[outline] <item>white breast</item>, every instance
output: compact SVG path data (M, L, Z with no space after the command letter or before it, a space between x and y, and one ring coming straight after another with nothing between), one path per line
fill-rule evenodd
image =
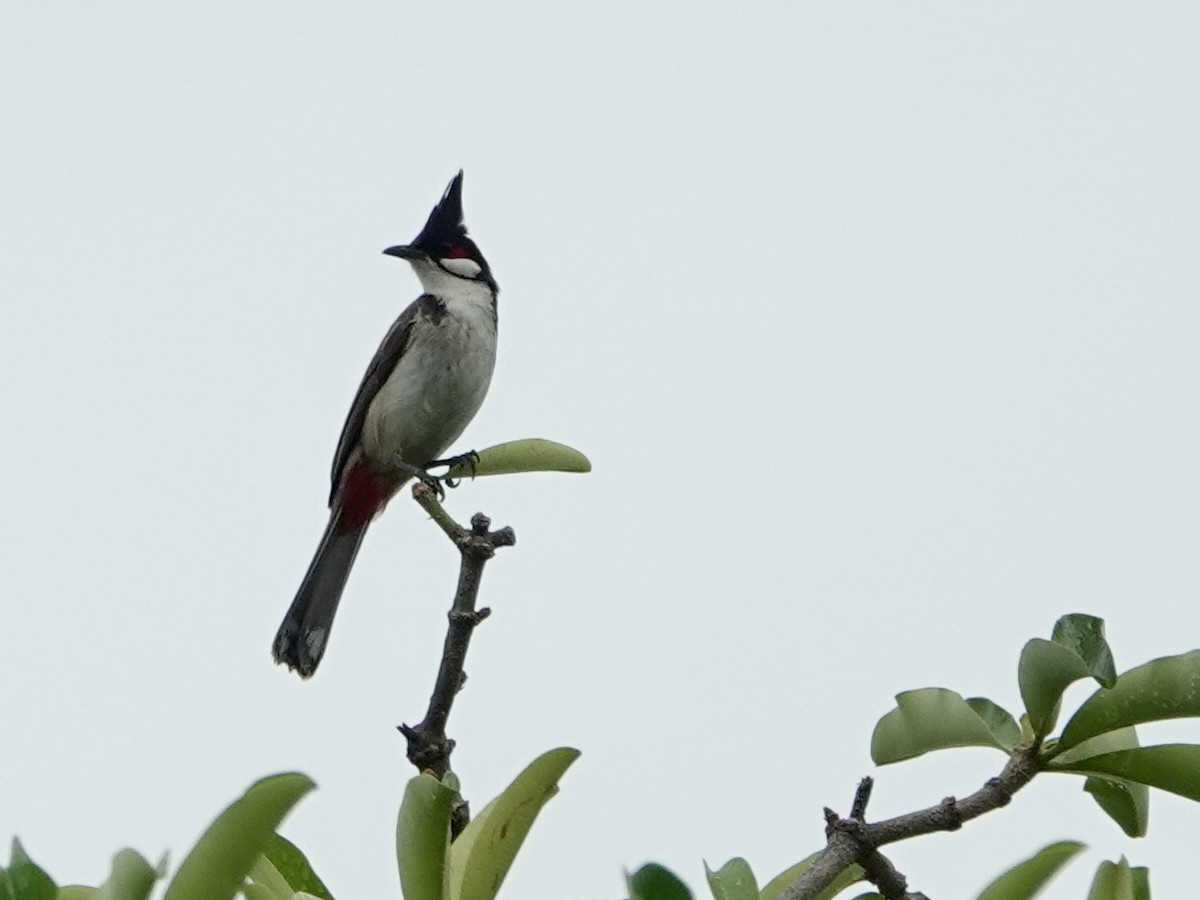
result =
M407 347L396 366L368 408L363 427L362 442L367 457L383 468L398 456L409 465L421 467L441 456L455 442L479 409L487 393L495 363L496 327L493 296L487 286L476 282L460 281L441 298L444 308L433 314L421 315L414 321Z

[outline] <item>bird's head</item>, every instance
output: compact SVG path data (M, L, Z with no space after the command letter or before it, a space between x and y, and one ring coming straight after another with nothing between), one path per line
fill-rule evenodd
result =
M461 169L449 184L442 198L432 211L422 231L411 243L387 248L383 253L410 261L427 292L437 293L436 286L445 284L447 278L486 284L495 293L497 288L489 267L478 247L468 235L463 216L462 201L463 173Z

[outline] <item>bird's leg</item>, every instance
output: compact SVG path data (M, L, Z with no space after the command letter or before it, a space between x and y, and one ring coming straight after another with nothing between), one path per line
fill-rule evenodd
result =
M435 492L438 499L442 500L445 496L445 490L443 486L443 479L430 473L425 469L411 465L396 455L392 459L393 466L399 473L405 476L418 479Z
M426 465L426 469L444 465L451 469L460 464L469 464L472 478L475 478L476 466L479 460L479 455L476 451L472 450L459 455L432 461ZM457 487L461 480L452 479L448 474L443 476L446 486L452 488Z

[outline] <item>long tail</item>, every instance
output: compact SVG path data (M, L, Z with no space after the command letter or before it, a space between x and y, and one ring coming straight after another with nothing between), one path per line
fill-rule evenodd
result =
M304 678L311 677L320 662L347 579L362 540L370 524L370 516L363 521L347 523L336 507L303 581L275 637L273 651L276 662L285 664Z

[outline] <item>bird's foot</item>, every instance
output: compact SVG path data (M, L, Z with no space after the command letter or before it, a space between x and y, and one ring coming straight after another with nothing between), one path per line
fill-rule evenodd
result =
M470 466L471 477L475 478L476 467L479 461L479 454L473 449L462 454L429 462L426 466L426 470L437 466L445 466L452 470L455 466L466 464ZM461 480L452 478L448 475L441 477L447 487L453 488L457 487Z
M394 468L406 477L416 478L432 490L439 501L445 499L445 488L443 484L451 487L455 486L447 479L433 475L425 469L414 466L396 457L393 461Z

